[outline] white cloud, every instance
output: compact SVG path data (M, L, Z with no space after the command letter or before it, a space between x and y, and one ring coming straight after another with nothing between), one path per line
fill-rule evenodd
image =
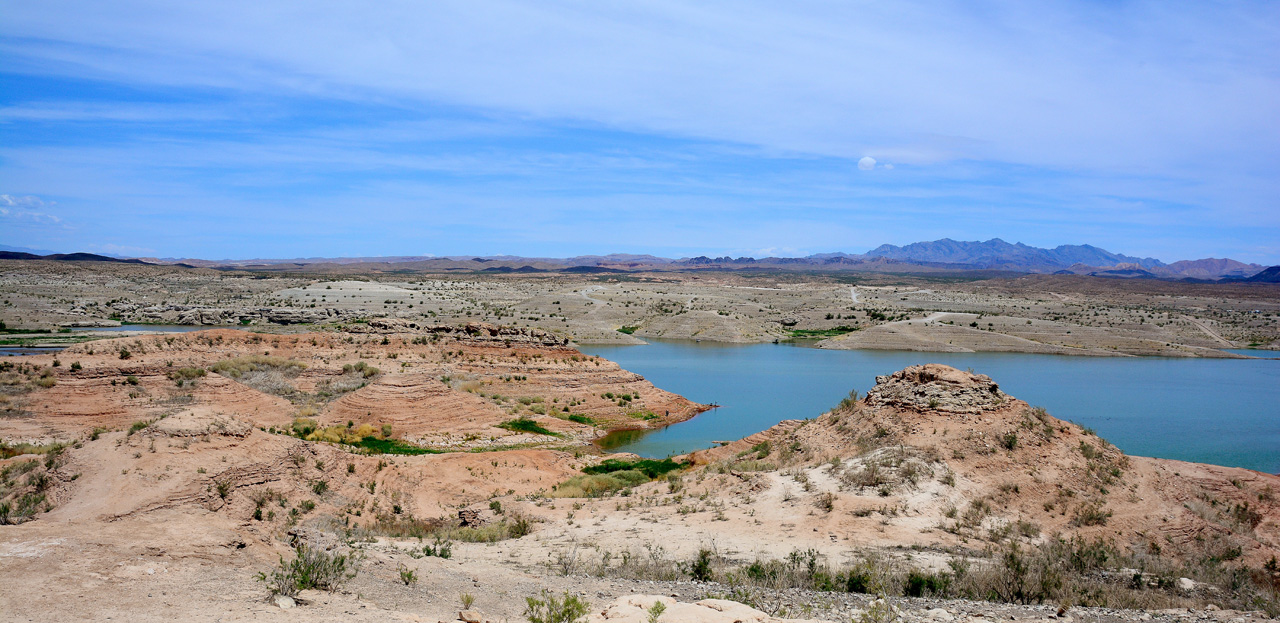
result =
M857 166L861 171L869 171L875 168L876 164L876 160L869 156L865 156L858 160Z
M15 196L7 194L0 194L0 217L19 221L23 220L46 224L61 224L61 219L57 216L31 208L41 209L55 205L51 202L46 202L35 196Z
M50 0L10 7L0 32L31 43L0 45L0 50L63 71L142 82L227 87L238 90L378 100L393 98L474 106L536 117L567 119L848 157L875 145L881 154L899 150L1054 166L1145 168L1163 162L1186 163L1191 153L1234 153L1241 147L1275 156L1274 142L1252 140L1259 130L1276 137L1277 65L1276 32L1266 25L1280 22L1280 4L1244 3L1227 12L1211 4L1132 3L1092 5L1052 0L1034 9L1010 0L987 3L762 3L754 7L647 3L544 4L502 0L423 3L389 0L376 11L333 1L260 3L244 0L179 6L147 0L98 3L81 0ZM866 58L894 59L884 63L858 62Z

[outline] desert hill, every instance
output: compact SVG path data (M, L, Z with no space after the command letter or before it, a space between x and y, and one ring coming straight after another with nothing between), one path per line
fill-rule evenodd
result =
M1156 568L1172 562L1260 568L1280 552L1280 477L1247 470L1125 455L1087 429L1059 419L1003 393L989 377L930 363L877 378L877 385L861 400L850 399L815 420L791 421L724 447L694 453L691 458L705 469L743 476L756 497L799 498L798 507L822 507L820 514L796 523L801 535L809 525L838 539L859 538L879 544L929 548L990 547L1019 542L1030 544L1058 538L1107 541ZM899 518L877 528L873 524L887 517Z

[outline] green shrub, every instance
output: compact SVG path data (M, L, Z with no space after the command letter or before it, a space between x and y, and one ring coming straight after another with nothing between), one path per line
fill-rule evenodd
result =
M287 563L281 555L278 567L269 574L260 572L256 578L265 584L272 593L289 596L296 596L301 590L314 589L326 590L332 592L358 574L359 559L353 554L346 554L313 549L305 544L300 544L296 547L294 559Z
M206 369L193 367L185 367L168 372L167 377L179 387L183 386L186 382L195 380L207 376Z
M925 597L946 595L950 582L950 577L945 574L935 574L912 569L908 574L904 588L905 595L913 597Z
M296 418L292 423L291 428L295 435L299 437L305 437L316 431L318 427L318 423L314 419L306 418Z
M414 584L417 582L416 572L402 565L399 569L399 573L400 579L406 586Z
M380 370L376 367L370 366L364 361L360 361L355 364L344 364L343 369L344 374L354 374L362 377L366 379L371 378L379 374Z
M533 420L522 417L501 423L498 427L517 432L525 432L551 436L559 436L559 435L543 427Z
M585 619L590 609L590 604L567 592L560 597L555 596L544 588L539 597L527 597L524 615L531 623L576 623Z
M444 559L450 559L452 555L452 541L437 535L433 544L427 544L422 547L422 551L423 555L431 557L438 557Z
M700 549L698 554L689 566L689 575L694 581L703 582L708 582L712 580L711 559L711 551L706 549Z

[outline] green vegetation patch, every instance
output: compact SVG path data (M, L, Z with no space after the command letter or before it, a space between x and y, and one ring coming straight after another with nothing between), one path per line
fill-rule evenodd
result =
M643 484L662 477L671 472L687 467L685 463L678 463L669 458L660 461L648 459L629 461L614 459L607 459L599 464L583 468L583 475L573 477L555 487L554 497L576 498L585 497L602 497Z
M859 327L851 327L842 325L831 329L794 329L790 331L790 337L795 338L819 338L839 336L859 330Z
M656 479L666 475L667 473L688 467L686 463L679 463L670 458L661 460L643 459L632 461L613 459L607 459L596 465L585 467L582 471L587 474L606 474L623 471L633 470L643 473L650 479Z
M599 497L610 495L614 492L647 483L651 480L646 474L637 470L622 470L609 473L595 474L586 474L573 477L555 487L554 497L578 498L591 497Z
M409 455L438 454L443 453L438 450L417 446L400 440L392 439L383 439L373 436L366 436L353 445L367 450L373 454L390 454Z
M640 328L639 326L624 326L616 330L619 332L630 335L632 334Z
M498 427L517 432L525 432L545 435L559 437L560 435L549 430L530 419L524 418L519 418L500 423Z
M63 443L37 444L21 443L12 444L4 443L0 443L0 460L12 458L16 456L40 454L56 454L62 451L69 444ZM8 471L7 467L5 473L7 478Z
M578 414L570 414L567 418L568 420L579 423L589 425L594 425L595 423L592 419L584 415Z

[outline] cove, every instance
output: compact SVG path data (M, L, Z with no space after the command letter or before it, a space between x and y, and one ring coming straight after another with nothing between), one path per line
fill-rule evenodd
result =
M1087 426L1129 454L1249 468L1270 473L1280 473L1280 359L1200 359L1124 357L1089 357L1004 353L927 353L923 352L819 349L796 343L736 345L703 342L654 340L646 346L582 346L583 352L604 357L645 377L656 386L704 404L721 405L688 421L654 431L614 433L601 441L606 450L659 458L703 448L756 433L786 419L814 418L832 407L853 388L863 394L874 385L874 378L915 364L941 363L990 376L1005 392L1047 410L1056 417ZM1245 354L1274 354L1263 351L1235 351Z

